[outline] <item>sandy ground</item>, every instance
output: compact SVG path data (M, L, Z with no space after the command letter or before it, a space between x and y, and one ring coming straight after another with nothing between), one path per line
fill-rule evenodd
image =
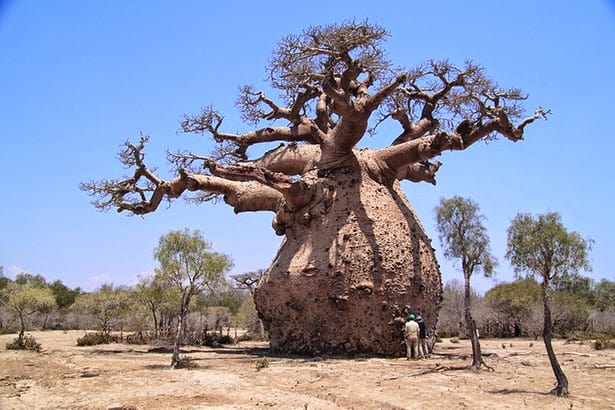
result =
M454 343L447 339L438 344L431 358L419 361L377 358L318 358L277 356L268 354L267 343L246 343L217 349L186 346L184 354L193 358L197 368L176 370L169 369L170 353L147 353L151 346L116 344L78 348L75 343L82 331L32 332L43 347L43 353L8 351L3 346L16 335L0 335L0 409L260 409L428 409L434 405L442 409L615 409L615 350L593 351L588 344L555 342L555 350L570 381L570 397L559 398L546 394L554 386L554 378L541 342L524 339L481 340L486 362L496 370L473 373L468 370L443 370L469 364L469 341Z

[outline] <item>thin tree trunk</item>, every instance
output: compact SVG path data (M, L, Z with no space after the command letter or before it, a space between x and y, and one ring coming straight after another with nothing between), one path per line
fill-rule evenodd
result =
M185 320L187 315L192 294L190 290L186 294L181 296L181 300L180 311L178 317L177 330L174 343L171 367L176 368L180 367L180 349L182 338L184 332Z
M156 314L156 310L155 306L151 306L151 312L153 316L155 335L155 337L156 341L158 338L158 327L159 327L158 323L158 319Z
M466 274L465 279L464 311L466 326L471 343L472 349L472 362L471 369L475 371L480 370L482 359L480 344L476 332L476 326L471 314L471 299L470 276Z
M173 350L171 366L173 368L178 368L180 361L180 348L183 331L184 318L186 313L185 308L182 303L178 317L177 329L173 347Z
M23 343L25 332L25 321L24 316L22 312L19 312L20 324L20 331L18 337L18 341L19 345L23 345L24 341Z
M548 281L543 278L542 291L544 311L543 338L545 346L557 383L556 387L550 392L553 394L559 396L568 396L568 380L563 371L557 359L552 346L552 327L551 312L549 303L548 286Z

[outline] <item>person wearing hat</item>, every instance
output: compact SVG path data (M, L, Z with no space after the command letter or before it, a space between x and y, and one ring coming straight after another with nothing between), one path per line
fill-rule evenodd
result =
M417 360L417 351L419 336L420 329L418 324L415 320L415 315L410 313L409 320L405 323L404 330L404 334L407 351L407 359L410 360L410 359Z

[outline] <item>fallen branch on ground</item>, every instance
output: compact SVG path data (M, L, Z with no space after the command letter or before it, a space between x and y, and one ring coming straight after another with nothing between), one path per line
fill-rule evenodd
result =
M589 357L596 356L591 354L586 353L570 352L563 352L558 354L565 355L572 355L584 357Z
M437 365L436 367L422 370L418 372L408 374L404 374L388 378L385 380L395 380L404 377L413 377L427 374L440 372L452 370L466 370L470 368L467 366L447 366Z

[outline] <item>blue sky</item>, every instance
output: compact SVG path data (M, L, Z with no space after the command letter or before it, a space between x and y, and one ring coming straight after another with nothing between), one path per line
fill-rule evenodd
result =
M134 284L138 275L151 272L156 265L152 253L159 237L172 229L200 229L216 250L231 255L235 263L233 274L267 267L281 240L271 230L272 213L235 214L224 204L197 206L178 202L144 218L98 212L89 204L90 198L78 189L79 181L123 176L124 171L114 157L121 142L130 137L134 142L142 132L153 138L147 150L148 161L165 173L164 150L190 149L206 154L211 145L205 137L177 134L180 117L211 103L226 115L226 131L246 131L233 105L239 85L250 84L266 89L264 66L280 38L309 26L366 18L387 28L392 34L385 47L390 61L409 68L426 60L447 58L460 65L467 58L485 66L488 75L504 86L518 86L529 94L528 114L540 105L553 110L550 118L527 128L526 140L515 144L502 140L442 155L437 186L403 183L405 190L437 249L445 281L461 277L454 265L443 258L434 226L434 207L442 197L461 195L476 200L486 218L493 252L500 262L495 280L474 277L474 285L481 291L514 277L504 258L507 226L517 212L559 211L566 226L596 241L591 256L594 269L588 276L615 280L614 189L615 118L613 100L615 93L615 2L603 0L579 2L543 1L383 1L379 2L343 1L280 2L130 1L0 1L0 183L3 188L0 203L0 264L9 278L22 271L62 280L68 286L92 290L103 283ZM364 144L375 146L391 141L398 131L393 127L374 137L366 137Z

